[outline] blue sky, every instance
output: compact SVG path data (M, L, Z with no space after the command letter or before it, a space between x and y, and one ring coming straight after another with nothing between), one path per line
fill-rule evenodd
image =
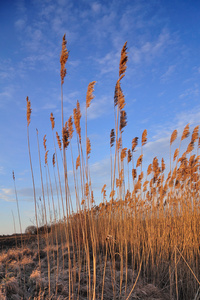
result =
M84 127L84 109L87 87L90 81L97 81L94 92L95 96L88 111L88 133L92 146L90 165L93 185L97 204L100 200L100 190L105 182L109 190L110 177L110 160L109 139L110 131L114 126L113 96L117 79L121 48L126 40L128 48L128 59L126 75L122 82L122 88L125 94L128 123L124 131L124 146L130 149L132 139L136 136L140 137L145 128L148 132L148 142L144 149L144 160L148 163L156 156L165 158L166 163L169 159L169 138L174 129L179 130L179 137L185 125L190 122L191 129L200 122L200 62L199 58L200 48L200 1L188 1L178 0L172 1L127 1L99 1L79 0L75 1L55 0L15 0L0 1L0 129L0 234L13 233L12 210L15 217L16 226L19 231L12 173L14 169L23 229L34 222L34 209L32 185L27 143L26 106L26 96L31 100L32 110L30 129L30 143L36 184L37 200L41 196L40 179L37 148L36 129L38 127L42 158L44 155L42 144L44 134L46 134L50 160L54 152L50 121L50 112L54 113L57 132L61 133L60 72L60 53L63 34L66 33L67 47L70 51L64 87L64 105L65 121L72 113L77 100L80 101L82 112L82 126ZM75 140L73 142L74 156L76 157ZM71 167L69 162L69 177L71 173Z

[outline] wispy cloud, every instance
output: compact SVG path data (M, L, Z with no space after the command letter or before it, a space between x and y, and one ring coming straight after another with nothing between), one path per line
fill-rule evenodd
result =
M118 68L120 55L119 51L117 52L115 52L111 51L104 56L100 58L94 60L99 64L99 66L101 75L105 75L104 74L117 72Z
M0 174L4 174L4 167L2 166L0 166Z
M139 47L132 46L129 50L130 55L129 56L131 61L136 64L147 62L149 63L158 56L162 54L163 50L170 44L170 35L168 31L167 30L163 30L159 35L156 40L152 41L142 41L142 45Z
M181 99L186 99L184 98L191 99L191 98L194 99L199 98L200 93L199 88L199 87L196 83L194 86L183 91L184 92L180 94L179 97Z
M57 105L52 103L46 103L45 105L41 107L41 109L46 110L53 110L57 108Z
M14 76L14 67L13 67L11 59L6 59L4 60L0 60L0 79L3 80L7 79L9 80L13 78Z
M13 84L11 84L9 85L4 87L0 93L0 107L5 107L3 106L7 105L8 101L12 100L13 97L15 92L15 88Z
M112 103L113 103L112 97L107 96L103 96L103 97L97 99L97 98L94 99L91 104L88 110L88 119L95 119L103 116L104 115L109 115L112 107Z
M96 2L95 2L91 4L92 11L95 13L99 13L101 11L102 7L102 5L100 3Z
M168 80L173 73L174 73L176 66L175 65L172 65L168 66L168 67L166 71L161 77L161 81L165 82L166 80L167 82L167 78Z
M15 200L14 194L14 190L10 188L1 188L0 191L0 200L3 201L10 202L14 202Z
M15 28L19 31L23 30L26 26L27 18L27 17L25 14L24 17L17 20L14 24Z

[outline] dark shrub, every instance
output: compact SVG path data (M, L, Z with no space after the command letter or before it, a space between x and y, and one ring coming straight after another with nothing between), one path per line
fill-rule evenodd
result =
M25 233L28 234L37 234L37 230L36 226L32 225L30 226L29 226L25 229Z

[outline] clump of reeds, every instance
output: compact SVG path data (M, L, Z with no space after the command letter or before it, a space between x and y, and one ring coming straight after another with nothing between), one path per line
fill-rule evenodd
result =
M82 115L79 100L73 111L73 117L69 116L68 122L64 120L63 107L63 87L69 53L66 47L66 40L64 34L60 59L61 67L60 73L61 79L61 136L56 132L57 146L54 139L53 169L58 171L53 173L57 194L57 203L59 210L59 219L56 214L55 196L53 190L53 185L48 165L48 153L45 135L44 142L47 188L50 187L52 202L49 214L49 221L46 209L45 198L49 199L49 194L45 195L41 168L41 180L43 192L43 214L45 222L45 246L41 252L40 246L42 242L38 229L38 212L36 202L34 180L30 155L35 206L35 216L37 228L38 253L37 257L39 269L35 268L28 276L33 280L38 273L38 279L47 274L48 293L45 294L44 282L37 281L41 288L36 291L38 299L43 291L44 297L57 297L63 295L70 299L127 299L143 297L142 299L157 299L156 294L162 299L193 299L198 296L200 282L199 237L200 226L199 185L200 187L199 161L200 157L198 153L200 147L199 126L194 127L189 143L185 151L181 149L181 142L189 137L190 132L189 123L185 127L178 146L172 155L172 150L178 139L178 133L175 129L169 139L170 167L167 175L164 157L159 161L156 155L145 171L143 162L145 157L145 146L147 142L147 129L143 131L140 144L138 137L133 138L130 149L124 145L123 136L127 123L128 118L125 109L125 99L122 89L122 83L127 67L128 58L126 42L122 48L118 76L116 83L114 97L114 127L110 134L111 181L109 189L105 183L101 191L103 201L96 206L93 190L89 161L92 148L87 126L87 111L93 98L95 81L89 83L86 96L85 143L85 149L82 143L81 120ZM74 192L69 189L66 151L71 153L74 184ZM64 183L61 182L57 151L58 147L60 153L64 174ZM27 96L27 130L30 124L31 109L30 102ZM78 155L75 161L72 141L76 138ZM55 119L52 112L50 118L52 130L54 138ZM139 143L141 152L136 156L136 150ZM47 223L51 223L51 232L47 231ZM28 145L30 154L29 133L28 131ZM54 211L51 219L51 207ZM71 204L76 202L76 208ZM61 186L65 187L64 194ZM76 198L72 199L72 192Z

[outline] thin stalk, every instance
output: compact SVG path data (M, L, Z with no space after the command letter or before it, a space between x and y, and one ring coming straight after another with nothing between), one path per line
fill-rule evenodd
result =
M41 269L40 252L40 243L39 245L40 241L39 239L38 224L37 211L36 198L36 194L34 178L33 170L32 165L31 154L30 149L29 132L29 128L27 124L27 134L28 146L29 156L30 164L32 179L33 188L34 198L35 214L36 223L37 231L37 235L38 251L38 256L39 264L40 276L41 274Z

